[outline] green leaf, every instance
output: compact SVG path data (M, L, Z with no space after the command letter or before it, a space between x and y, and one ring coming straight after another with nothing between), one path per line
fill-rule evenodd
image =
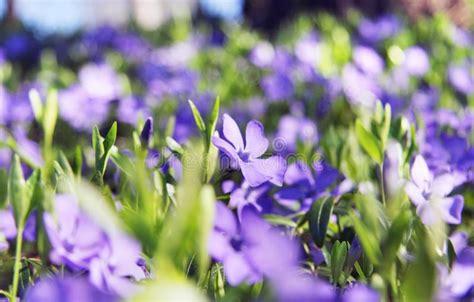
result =
M265 220L266 220L272 224L276 225L287 226L292 228L296 228L298 224L289 218L278 215L270 214L266 214L268 215L264 215Z
M362 147L368 154L371 158L379 164L382 164L383 160L383 153L380 145L378 141L374 135L365 129L360 120L358 119L355 124L355 130L356 136L359 142Z
M20 162L19 156L15 154L13 161L11 165L8 185L9 199L13 209L16 225L17 227L24 225L25 221L30 205L30 201L28 197L27 188Z
M376 238L373 233L373 231L369 230L359 217L358 217L353 213L351 213L351 217L353 221L355 231L360 241L362 247L365 253L372 264L377 265L381 262L382 254Z
M391 121L391 108L390 104L387 103L384 108L383 123L381 129L381 141L383 149L385 149L387 141L389 136Z
M106 135L105 139L101 136L99 131L97 127L94 127L93 132L93 147L95 151L96 170L95 177L102 177L105 173L106 168L108 160L110 155L110 151L112 148L115 142L117 134L117 122L114 122Z
M389 229L382 249L384 258L384 263L388 264L388 263L392 264L396 257L398 251L403 241L405 234L408 230L410 225L411 216L409 211L403 211L398 215L392 223Z
M194 119L198 128L202 133L206 133L206 126L202 117L194 103L190 100L188 100L188 102L192 111L192 113L194 117Z
M308 213L308 219L310 231L313 239L316 245L320 248L324 245L324 242L330 217L332 213L334 204L333 203L333 197L325 197L321 199L314 202L310 209Z
M58 101L57 91L51 90L48 94L44 110L43 117L43 127L45 139L48 143L52 142L54 131L56 124L59 110Z
M169 137L166 137L166 141L167 145L171 151L181 157L184 153L184 150L182 146L171 137L167 136Z
M100 170L99 166L98 165L104 153L103 140L102 136L101 136L98 128L97 126L93 128L92 139L93 148L95 152L95 158L96 170Z
M110 150L111 148L114 144L116 140L117 132L117 122L114 122L108 132L103 143L104 147L104 152L107 154Z
M29 91L29 98L31 106L32 107L35 118L39 123L41 123L43 115L43 106L39 93L36 89L33 89Z
M338 284L346 259L348 251L348 245L346 241L342 242L336 241L332 249L331 256L331 271L332 279L334 284Z
M208 127L207 126L208 147L208 149L211 143L211 139L214 134L219 115L220 105L220 99L221 98L217 97L214 103L209 120Z
M6 206L8 197L8 174L6 170L4 169L0 169L0 209L2 209Z

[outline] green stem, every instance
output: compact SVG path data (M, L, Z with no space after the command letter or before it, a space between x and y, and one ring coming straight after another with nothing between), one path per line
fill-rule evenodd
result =
M383 205L386 206L385 188L384 181L384 171L383 164L382 164L380 165L379 166L380 176L379 180L380 184L380 188L382 200Z
M21 224L18 228L17 236L16 241L16 246L15 257L14 268L13 283L11 293L11 297L10 301L15 301L12 299L16 300L18 289L20 273L21 265L21 255L23 239L23 232L24 228Z

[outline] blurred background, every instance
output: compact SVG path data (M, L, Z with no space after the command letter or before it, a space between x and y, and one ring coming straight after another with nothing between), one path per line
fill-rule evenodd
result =
M467 28L473 25L473 0L467 0L314 0L0 0L0 14L2 21L2 31L11 30L21 24L39 36L71 34L82 29L105 24L112 25L134 24L145 30L155 30L172 19L189 19L195 22L207 22L214 23L222 21L243 23L270 34L274 32L288 20L302 12L307 13L314 11L326 10L337 15L343 15L351 8L357 8L366 15L374 17L396 11L413 18L442 12L448 15L455 24Z

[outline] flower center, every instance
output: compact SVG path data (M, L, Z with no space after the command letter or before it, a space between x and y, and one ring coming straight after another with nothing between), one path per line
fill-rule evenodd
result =
M250 158L250 153L246 152L242 150L241 149L238 153L239 158L243 161L246 162L248 162Z

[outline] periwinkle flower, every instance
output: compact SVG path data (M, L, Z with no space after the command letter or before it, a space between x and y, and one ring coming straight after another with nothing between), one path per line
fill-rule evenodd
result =
M89 131L96 125L102 124L107 118L109 110L109 104L106 102L95 101L90 98L85 90L79 85L74 85L59 92L58 98L59 106L59 111L61 118L69 123L70 125L78 130L84 130Z
M402 64L403 68L411 75L415 76L420 77L424 75L428 72L430 68L430 64L429 57L426 51L422 48L418 46L414 46L406 49L405 52L405 56L404 60Z
M314 67L320 62L322 50L321 44L316 33L309 33L297 42L295 49L295 54L298 59L302 62L310 66Z
M453 86L456 90L466 95L470 95L474 93L474 77L473 68L472 64L466 63L462 65L457 65L451 64L448 69L448 77L449 81Z
M446 281L446 285L449 289L450 293L457 298L465 298L463 297L472 298L474 295L474 247L465 247L457 256L457 258Z
M271 278L282 274L296 267L299 254L299 250L293 241L281 234L258 216L252 207L247 207L243 209L240 224L237 220L232 212L225 204L218 202L216 205L216 212L214 229L209 239L209 248L210 254L214 259L223 263L227 281L234 286L244 282L253 283L259 281L264 277ZM280 253L275 253L276 249Z
M257 121L253 120L247 124L245 139L245 144L237 123L228 115L224 113L223 124L223 138L213 137L212 141L215 146L224 153L240 168L245 179L252 187L258 186L268 181L276 185L281 186L283 182L283 178L286 168L286 162L281 156L272 156L265 159L259 158L265 153L268 148L269 143L264 134L263 125Z
M342 80L343 90L346 95L351 102L357 105L361 105L365 107L374 107L376 100L380 98L382 94L382 89L374 78L370 76L359 70L354 64L349 64L344 67L342 75Z
M365 41L372 43L376 43L395 35L399 30L400 26L400 22L398 18L393 15L387 15L378 18L374 20L367 19L363 19L360 23L358 28L359 34L363 37Z
M370 287L360 283L358 283L349 287L345 290L342 296L342 302L377 302L381 301L381 296L377 291Z
M261 86L267 98L272 101L288 100L293 94L294 90L294 86L292 81L287 74L277 72L273 74L267 76L263 78L261 82Z
M119 100L119 104L117 110L117 118L119 121L133 125L135 125L140 118L144 118L150 115L150 111L143 100L138 97L128 96L130 97L124 97Z
M95 287L84 277L75 277L71 276L61 277L56 276L54 277L44 277L36 282L35 284L27 289L25 296L25 301L34 302L110 302L120 300L117 296L103 292Z
M241 217L242 211L246 206L250 206L254 207L256 211L262 214L271 212L272 207L272 200L268 193L271 189L271 185L269 183L265 183L257 187L251 187L248 182L244 181L239 187L233 180L228 180L222 183L222 188L224 193L230 193L229 206L237 209L239 220Z
M275 51L272 45L268 42L259 42L252 50L249 57L250 61L255 65L261 68L264 68L270 66L274 59L275 55Z
M80 84L90 98L98 101L107 102L116 99L121 92L121 87L119 77L109 64L101 63L97 64L89 63L82 67L79 72L79 78Z
M407 183L405 190L411 201L416 207L416 212L424 224L431 225L441 220L451 224L457 224L461 223L461 215L464 203L463 196L459 195L448 197L455 185L453 176L445 174L434 177L430 171L423 157L419 155L416 157L411 169L411 181Z
M123 297L130 295L137 291L138 287L134 282L145 278L144 272L139 264L140 245L124 234L109 234L102 230L97 223L82 212L73 196L59 193L54 200L54 214L44 213L44 222L47 234L52 248L50 256L51 261L57 264L66 264L71 270L89 270L89 277L92 283L103 291L119 295Z
M357 46L354 50L353 55L353 59L356 65L362 70L366 73L372 75L379 75L383 72L384 66L384 62L374 49L364 46Z
M47 234L52 247L50 257L53 262L59 264L63 263L76 270L88 268L92 259L98 255L106 247L107 241L107 236L96 223L81 211L74 197L66 194L57 194L54 200L54 213L44 213L44 223Z
M337 292L334 286L324 280L308 274L300 273L292 271L276 277L275 279L271 280L271 285L276 297L277 301L286 302L310 302L314 301L325 302L337 302Z
M278 125L278 129L274 145L275 150L279 153L283 153L292 152L296 151L296 146L298 142L311 145L315 144L318 140L318 133L316 125L312 120L303 117L299 117L291 115L284 115L280 120Z

